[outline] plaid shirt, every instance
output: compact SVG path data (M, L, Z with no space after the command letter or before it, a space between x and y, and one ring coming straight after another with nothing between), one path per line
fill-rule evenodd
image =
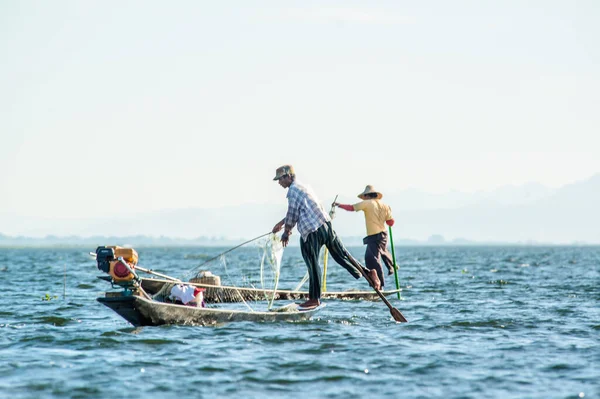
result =
M287 193L288 205L288 210L285 219L285 228L290 230L297 224L298 230L305 242L308 235L316 230L325 223L331 220L320 204L318 199L310 187L304 185L295 180L290 186Z

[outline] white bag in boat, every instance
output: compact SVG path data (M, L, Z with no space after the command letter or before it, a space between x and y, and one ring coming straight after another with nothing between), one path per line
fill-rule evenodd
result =
M184 305L197 299L197 296L199 296L198 306L202 303L203 298L201 290L198 294L196 291L196 287L190 285L178 284L173 286L171 290L170 297L172 299L181 301Z

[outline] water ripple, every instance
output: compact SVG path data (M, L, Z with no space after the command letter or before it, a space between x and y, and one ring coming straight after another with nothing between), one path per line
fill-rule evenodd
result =
M3 307L0 313L0 348L4 362L0 362L0 392L11 399L38 398L244 397L249 398L312 397L326 398L395 397L420 398L579 398L582 391L587 399L597 394L598 334L599 274L597 248L492 247L402 248L398 252L403 299L388 298L410 321L406 324L393 323L388 309L382 302L325 300L327 306L311 321L299 323L232 323L209 327L166 326L134 328L94 299L109 287L98 278L94 263L80 249L0 249L0 265L11 265L1 270L8 284L3 289ZM218 253L220 249L202 248L139 248L146 265L176 277ZM306 272L298 248L288 248L280 286L293 287ZM335 266L328 271L328 289L365 289L364 281L351 279L343 269ZM253 258L250 250L240 257L232 253L230 265L250 266ZM364 248L350 249L361 261ZM33 295L22 295L32 287L36 287Z

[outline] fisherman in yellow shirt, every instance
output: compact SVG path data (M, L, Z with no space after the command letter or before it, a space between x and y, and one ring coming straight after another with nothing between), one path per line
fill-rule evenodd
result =
M394 270L392 255L387 250L388 233L385 225L393 226L394 221L390 207L381 201L383 195L375 190L372 185L367 185L364 191L357 196L363 201L351 205L335 203L333 205L348 211L364 211L367 236L363 239L363 243L367 245L365 255L365 261L367 269L369 269L369 275L373 280L377 281L375 277L379 280L381 286L376 288L381 289L385 284L381 260L382 260L388 270L388 275L393 274Z

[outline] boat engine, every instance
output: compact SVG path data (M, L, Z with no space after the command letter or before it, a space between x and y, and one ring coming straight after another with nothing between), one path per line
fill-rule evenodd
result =
M96 249L96 255L97 265L98 269L106 273L109 273L110 267L109 262L115 260L114 253L114 248L104 247L106 246L101 246Z
M115 282L124 282L132 280L135 276L131 271L134 269L137 264L139 258L136 250L132 248L125 248L117 246L99 246L96 250L96 256L98 269L110 275Z

